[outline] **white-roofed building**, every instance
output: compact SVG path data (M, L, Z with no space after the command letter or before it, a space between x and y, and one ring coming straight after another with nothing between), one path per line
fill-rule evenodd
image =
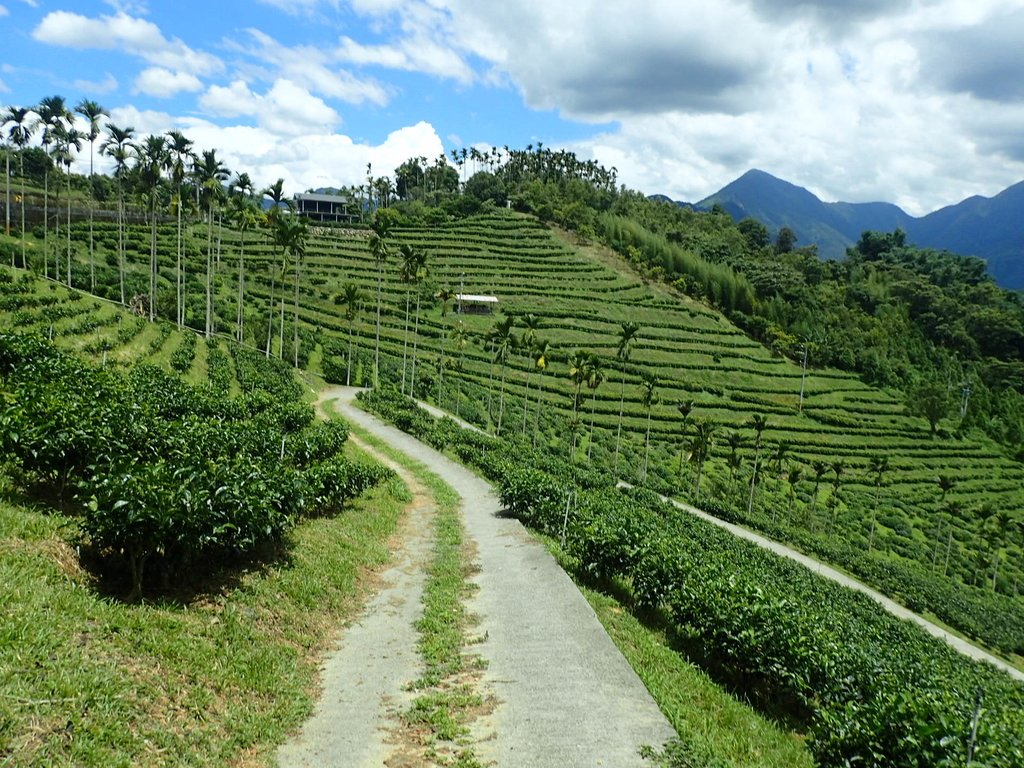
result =
M456 312L471 314L491 314L497 309L499 302L498 297L487 295L463 294L456 294L455 298L456 304Z

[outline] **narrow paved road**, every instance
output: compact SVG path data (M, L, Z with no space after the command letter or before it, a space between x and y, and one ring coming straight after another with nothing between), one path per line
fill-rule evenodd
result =
M418 486L414 478L383 458L376 457L401 473L413 494L413 502L397 536L403 544L392 566L381 575L378 590L364 607L359 617L342 632L336 648L325 660L322 670L322 691L313 715L304 725L300 733L278 749L277 760L280 768L379 768L393 763L393 757L405 748L398 736L398 715L408 707L413 696L404 688L420 675L421 663L416 644L419 638L413 624L422 616L422 594L431 552L430 530L433 508L429 493Z
M335 387L326 394L335 400L339 413L407 455L426 464L456 490L463 500L463 519L467 537L476 545L477 591L469 606L481 619L476 631L484 640L474 649L488 664L482 683L499 700L493 713L482 716L473 727L478 758L504 768L639 768L650 765L638 756L641 745L660 746L676 735L637 676L607 635L583 596L545 548L533 539L518 521L502 516L500 504L486 481L434 450L352 405L353 389Z

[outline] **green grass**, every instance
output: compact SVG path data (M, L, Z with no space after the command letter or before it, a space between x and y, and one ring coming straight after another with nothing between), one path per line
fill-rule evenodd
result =
M428 757L445 765L473 768L479 764L468 740L469 732L468 724L486 703L476 688L476 674L481 668L481 660L467 651L472 642L469 633L476 621L463 603L476 587L469 581L474 569L472 554L464 540L461 519L461 499L453 489L424 465L411 459L355 425L350 425L351 432L373 448L400 464L427 488L436 506L433 527L435 541L423 596L424 614L416 624L419 633L418 648L424 664L423 674L409 685L417 693L410 707L402 716L403 720L418 732Z
M0 765L78 766L269 764L276 746L311 713L320 658L327 652L339 626L356 611L367 591L367 574L388 561L387 543L409 498L404 485L397 481L374 491L335 518L303 521L295 530L287 559L258 566L184 604L166 600L130 606L103 595L79 564L73 545L75 521L0 501L0 686Z

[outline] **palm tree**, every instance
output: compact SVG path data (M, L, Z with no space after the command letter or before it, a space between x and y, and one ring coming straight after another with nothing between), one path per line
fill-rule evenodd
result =
M877 511L879 504L880 490L883 484L884 478L884 473L888 471L889 467L888 457L878 456L870 458L869 465L870 470L874 475L875 494L874 498L869 539L869 546L868 551L870 552L873 547L873 541L876 525Z
M156 235L157 202L160 194L160 187L164 171L170 163L166 137L161 135L149 135L137 149L140 175L148 198L148 211L150 222L150 271L149 312L151 321L155 320L156 296L158 281L158 267Z
M8 115L6 114L0 116L0 143L3 147L5 160L5 221L4 234L10 237L11 229L11 186L10 182L11 176L11 154L10 147L8 143L8 135L3 129L7 129L7 124L9 120ZM12 251L12 270L15 266L14 255Z
M37 126L42 128L41 143L49 159L49 146L54 143L55 137L54 133L62 123L71 118L71 114L67 108L64 97L60 96L50 96L41 100L35 111L38 117ZM44 276L48 278L48 261L49 255L48 242L49 220L48 211L49 191L48 182L50 162L44 164Z
M534 343L532 353L534 373L538 373L542 376L547 367L550 357L552 349L550 342L542 339L537 339ZM536 447L539 421L540 403L540 383L538 380L537 387L537 394L534 412L533 435L533 446Z
M684 454L688 420L693 410L694 404L693 399L678 402L676 406L681 418L681 433L680 438L681 440L680 447L678 473L680 488L682 487L683 471Z
M22 268L27 269L26 249L25 194L24 151L30 141L34 126L28 119L30 109L11 106L6 115L5 122L10 124L8 135L10 140L19 149L19 171L21 182L21 246Z
M377 295L376 306L376 330L374 368L374 388L379 386L380 329L383 266L390 254L387 239L390 233L390 219L378 213L373 217L372 232L369 242L370 251L378 267Z
M415 385L418 360L418 328L420 313L420 303L424 295L422 287L417 291L415 312L414 319L412 363L410 375L410 395L415 397ZM429 275L429 270L426 263L426 253L421 251L418 281L420 282Z
M641 328L639 324L630 321L621 324L618 339L616 357L620 364L620 407L617 424L615 448L614 471L617 475L624 405L625 365L628 361L633 347Z
M443 408L443 395L444 373L446 363L448 336L449 327L447 323L442 323L443 330L442 343L439 360L438 371L437 403L439 407ZM448 286L443 286L434 296L439 300L441 305L441 315L442 321L447 316L449 303L454 299L455 294Z
M207 233L206 292L205 335L209 339L214 331L215 321L213 311L213 283L214 263L212 238L214 217L214 210L224 194L224 183L229 177L229 172L225 165L217 158L215 150L204 150L201 158L194 168L198 189L207 212Z
M802 471L799 466L794 465L789 470L786 476L786 479L789 485L789 498L787 510L787 519L792 520L792 512L795 499L796 487L802 478Z
M101 152L112 158L115 163L115 171L114 175L118 185L118 252L120 299L122 305L126 305L125 284L125 265L124 228L125 213L124 208L124 179L127 169L127 164L133 144L134 127L121 128L108 122L106 126L107 136L100 148Z
M231 195L229 199L229 217L241 235L238 260L236 329L236 341L242 344L244 337L244 305L245 259L246 244L248 231L256 226L258 219L258 212L253 200L255 188L250 176L244 172L239 174L231 186Z
M528 358L532 357L537 338L537 332L542 326L541 319L531 312L521 317L524 329L521 335L519 347ZM522 433L525 437L528 419L530 382L528 377L524 393L523 406Z
M101 128L101 118L110 114L95 101L83 98L75 108L76 112L85 118L88 124L87 130L85 135L89 142L90 148L90 165L89 176L90 190L89 223L90 289L93 294L96 290L95 277L94 224L94 191L93 187L95 143L100 134Z
M814 483L814 488L812 502L812 527L818 501L818 495L820 483L824 477L828 470L828 465L823 461L817 460L812 463L812 468L815 476Z
M760 414L754 414L748 424L755 432L754 449L755 449L748 506L748 515L752 514L754 496L758 477L761 442L762 435L767 426L767 418Z
M185 318L184 295L184 276L182 264L183 259L182 236L182 216L184 205L182 189L188 166L195 159L192 150L192 142L179 131L169 131L167 135L169 142L169 151L171 159L171 177L175 187L175 210L177 221L176 274L176 322L179 327L183 327Z
M949 492L955 488L956 484L955 479L947 475L939 475L936 480L940 490L940 497L939 502L940 510ZM938 553L940 546L940 538L942 525L942 521L940 517L936 531L936 544L933 550L932 567L934 569L936 565Z
M284 194L283 187L284 182L283 178L279 178L263 191L263 195L270 198L273 209L289 209L290 206Z
M453 329L452 340L458 354L456 367L461 370L463 366L463 359L464 351L469 342L469 336L462 319L460 318ZM461 391L461 376L456 376L456 417L460 417Z
M66 238L67 242L66 255L66 281L68 288L72 287L71 248L71 166L73 159L73 152L80 151L82 140L86 137L69 123L60 122L54 132L54 140L55 144L54 155L58 165L64 165L66 173L67 191L67 217ZM55 261L59 264L59 260L55 255Z
M704 419L699 419L695 425L694 436L691 446L691 458L697 465L697 470L694 493L695 503L699 503L700 489L704 464L710 456L716 430L714 423Z
M508 359L515 346L515 337L512 331L515 324L515 318L510 315L497 321L489 334L489 338L494 354L494 362L500 364L500 385L499 408L496 430L496 434L500 436L502 427L505 376L505 372Z
M641 481L645 481L647 477L649 463L651 420L653 405L658 402L658 398L657 387L659 383L657 378L649 373L643 373L641 384L642 390L641 401L647 412L647 418L645 442L645 453Z
M348 323L348 350L346 370L346 386L351 386L351 377L354 322L362 306L364 298L356 283L348 282L341 287L341 292L336 298L336 302L345 306L345 318Z
M845 470L845 465L843 460L837 459L831 462L830 467L835 476L833 482L833 494L830 501L833 511L832 528L836 525L838 514L839 494L841 486L841 477Z
M290 216L280 219L287 231L282 238L285 243L286 250L291 254L294 265L293 275L294 287L293 364L298 369L299 347L298 329L299 321L298 307L302 262L304 258L308 233L307 219L304 217Z
M1005 509L1001 509L990 517L989 532L989 541L992 553L992 580L991 584L993 592L996 590L1001 550L1000 544L1004 541L1013 521L1012 517Z
M771 461L775 463L775 472L778 483L781 487L783 468L783 464L790 447L788 441L780 440L776 445L771 457ZM778 509L777 505L773 505L772 518L773 524L777 519L777 515Z
M402 378L400 390L404 395L406 378L408 341L410 317L411 294L413 287L418 285L425 271L425 254L408 244L402 244L399 248L400 259L399 270L400 279L407 287L405 306L405 331L403 339L403 357ZM412 396L412 390L410 386L410 396Z
M601 359L596 355L591 355L588 364L587 380L586 381L587 387L592 391L591 398L591 411L590 430L587 454L588 461L591 460L594 437L595 410L596 398L596 390L604 380L604 371Z
M742 456L739 455L738 450L743 444L745 440L742 434L736 431L731 431L726 436L726 442L730 449L730 454L727 459L727 463L730 469L730 483L731 491L734 491L735 479L736 473L740 468L742 464Z

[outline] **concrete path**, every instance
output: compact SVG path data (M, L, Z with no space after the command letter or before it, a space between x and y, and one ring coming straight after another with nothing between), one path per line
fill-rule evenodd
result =
M916 624L935 637L943 640L957 651L973 659L989 663L1006 672L1016 680L1024 681L1024 673L1013 666L964 639L956 636L859 581L804 554L776 541L760 535L740 526L724 521L688 504L662 496L662 499L685 511L726 530L738 537L756 544L779 555L795 561L824 577L849 588L862 592L878 602L893 615ZM620 482L620 486L631 487L628 483Z
M676 735L645 687L607 635L583 596L545 548L534 540L518 521L501 516L501 507L489 484L461 465L352 405L353 389L337 388L328 391L342 416L373 433L407 455L426 464L458 492L464 502L463 515L467 536L475 545L479 570L474 579L479 589L468 605L481 619L474 631L484 640L472 649L488 663L481 683L499 701L493 712L482 716L473 727L477 757L502 768L641 768L650 766L638 756L641 745L660 746Z
M403 542L394 564L381 575L379 589L359 617L341 633L336 649L325 660L322 671L322 692L312 717L305 723L299 735L278 749L277 760L280 768L378 768L391 764L394 756L402 754L396 715L410 706L412 695L404 690L406 685L419 676L421 666L414 623L422 614L422 591L431 554L430 528L433 509L429 495L407 472L378 455L378 460L400 472L413 494L413 502L397 537Z

